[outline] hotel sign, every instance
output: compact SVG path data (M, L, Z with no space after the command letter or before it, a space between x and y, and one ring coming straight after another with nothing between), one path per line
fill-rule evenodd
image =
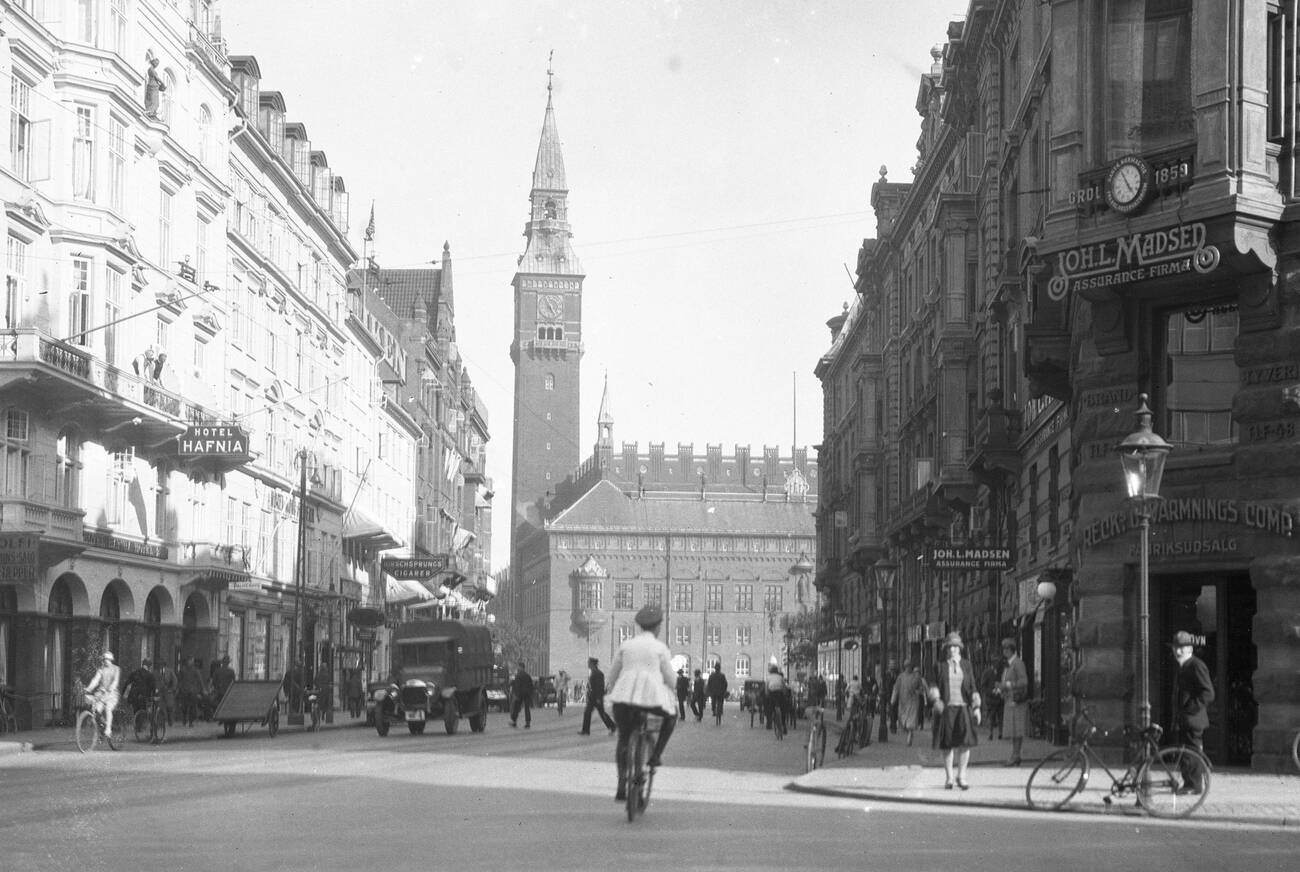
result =
M38 567L39 533L0 533L0 582L31 582L35 580Z
M431 579L438 573L446 570L448 565L448 556L444 554L431 557L417 558L382 558L381 563L381 570L397 580L418 581Z
M1011 549L998 547L989 548L971 547L934 547L928 552L928 561L931 568L942 570L1005 570L1013 567L1013 559Z
M1220 254L1216 246L1206 244L1207 231L1204 222L1194 222L1120 237L1088 245L1070 248L1057 253L1054 273L1047 286L1048 297L1058 302L1071 294L1186 273L1208 274L1219 266Z
M239 426L232 425L190 425L183 434L176 436L178 443L178 453L181 457L194 458L227 458L245 460L249 458L248 437Z

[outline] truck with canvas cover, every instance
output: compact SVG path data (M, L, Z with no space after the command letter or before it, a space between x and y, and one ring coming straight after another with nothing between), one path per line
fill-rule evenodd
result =
M473 732L481 732L486 728L487 688L492 679L493 656L491 636L488 627L454 620L431 620L402 623L393 629L391 674L393 681L376 701L374 721L379 736L386 736L392 723L406 723L410 734L421 734L430 720L441 718L448 734L456 734L460 717L465 716Z

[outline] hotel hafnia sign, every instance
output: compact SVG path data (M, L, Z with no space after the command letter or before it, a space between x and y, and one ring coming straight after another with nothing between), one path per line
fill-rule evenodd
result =
M178 454L182 457L218 457L246 459L248 455L248 438L240 427L231 425L190 425L182 435L176 436L178 443Z
M1217 247L1206 244L1207 231L1204 223L1194 222L1146 232L1136 233L1088 245L1063 250L1056 255L1054 274L1047 284L1049 298L1059 302L1069 294L1105 288L1186 273L1206 274L1215 270L1221 260Z

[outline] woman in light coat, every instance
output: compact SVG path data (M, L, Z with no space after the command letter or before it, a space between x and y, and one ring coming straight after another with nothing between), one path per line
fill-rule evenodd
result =
M642 631L619 646L607 676L609 691L607 697L613 704L612 711L617 730L616 761L618 772L617 800L626 799L625 786L630 738L641 710L663 717L656 745L646 765L653 767L662 766L662 756L676 723L675 672L668 647L656 637L663 620L662 609L648 604L638 612L635 619Z
M920 725L921 702L926 692L925 682L914 663L909 660L904 662L903 668L894 684L890 704L897 707L899 729L906 732L908 746L912 745L915 731Z

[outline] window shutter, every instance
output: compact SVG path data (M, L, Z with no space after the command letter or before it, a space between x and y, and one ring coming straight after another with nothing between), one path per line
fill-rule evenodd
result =
M49 119L32 122L29 127L30 139L30 169L28 181L34 182L51 180L51 123Z

